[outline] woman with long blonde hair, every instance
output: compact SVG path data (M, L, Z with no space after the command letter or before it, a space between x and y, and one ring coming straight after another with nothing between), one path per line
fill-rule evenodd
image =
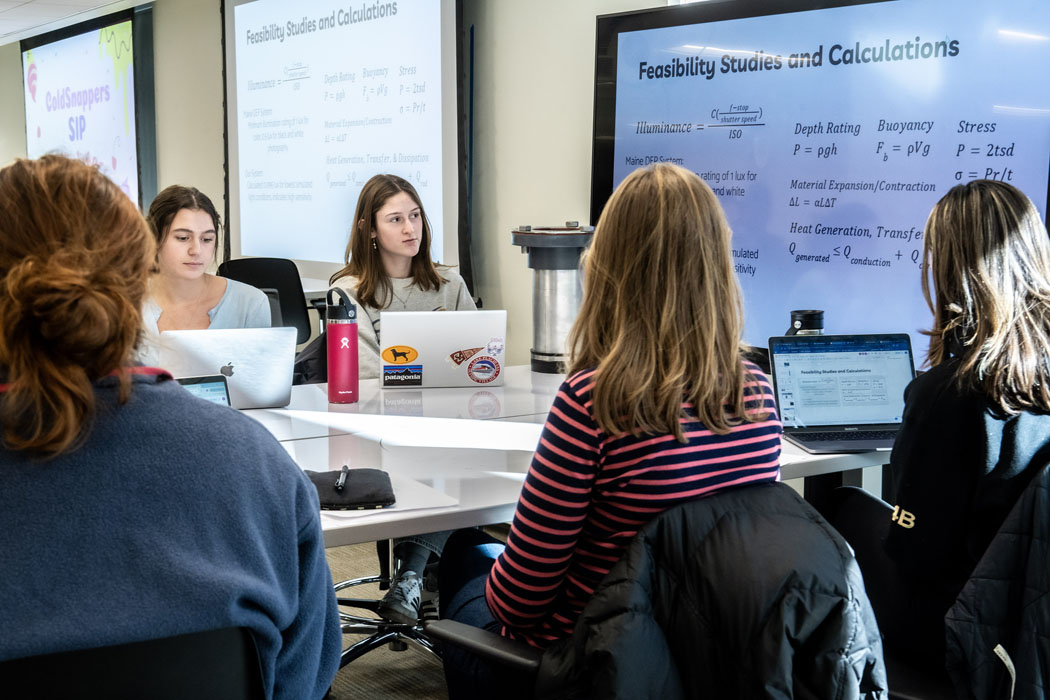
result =
M589 597L638 530L655 515L679 503L735 486L779 479L780 429L770 383L758 368L742 359L742 299L731 258L730 229L714 193L697 175L675 165L659 164L635 171L624 180L606 204L583 264L584 300L570 336L571 366L549 415L524 485L505 547L477 530L458 531L447 544L441 562L441 615L542 646L568 636ZM451 697L483 697L492 678L469 655L450 647L443 658Z

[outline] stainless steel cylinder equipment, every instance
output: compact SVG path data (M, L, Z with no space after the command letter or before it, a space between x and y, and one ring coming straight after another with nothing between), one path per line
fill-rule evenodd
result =
M533 371L552 373L564 372L567 355L565 346L568 333L577 315L582 298L582 286L578 265L581 252L590 244L594 229L590 226L581 226L569 221L566 227L546 228L520 227L512 232L512 244L522 247L522 252L528 255L528 265L533 271L533 346L531 352L531 367Z

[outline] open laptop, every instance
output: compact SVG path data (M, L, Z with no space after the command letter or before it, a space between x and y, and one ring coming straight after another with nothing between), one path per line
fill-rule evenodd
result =
M769 338L770 360L778 409L786 438L809 453L856 452L891 449L901 423L904 406L903 391L914 375L914 365L909 335L905 334L865 334L861 335L800 335Z
M381 312L380 369L381 384L384 388L425 387L502 386L504 382L506 310L478 311L402 312Z
M194 377L177 377L176 381L180 384L190 393L196 397L214 403L225 406L231 406L229 391L225 375L209 375Z
M164 331L160 335L158 346L160 366L177 378L220 374L226 377L232 406L238 409L261 408L285 406L290 402L297 330L291 327L272 328Z

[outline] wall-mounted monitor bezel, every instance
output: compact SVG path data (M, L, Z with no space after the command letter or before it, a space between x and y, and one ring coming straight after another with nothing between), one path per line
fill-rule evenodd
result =
M20 49L23 63L27 52L67 39L79 36L121 23L131 22L133 47L133 94L138 197L135 203L144 211L157 193L157 162L153 35L153 5L149 3L112 13L21 40ZM34 127L29 122L27 112L26 127L26 146L29 151L30 130ZM26 66L22 65L23 80L26 74Z

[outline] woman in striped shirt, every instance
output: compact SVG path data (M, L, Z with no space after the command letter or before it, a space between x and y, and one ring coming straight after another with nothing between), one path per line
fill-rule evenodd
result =
M638 530L655 515L674 505L730 487L779 479L780 427L768 378L741 357L742 300L731 257L731 232L714 193L694 172L660 163L628 175L606 204L584 263L585 298L569 338L571 369L553 404L528 473L505 546L477 530L460 531L445 545L440 572L442 615L542 647L570 635L582 608ZM469 653L446 647L444 659L451 698L489 696L495 689L496 675Z

